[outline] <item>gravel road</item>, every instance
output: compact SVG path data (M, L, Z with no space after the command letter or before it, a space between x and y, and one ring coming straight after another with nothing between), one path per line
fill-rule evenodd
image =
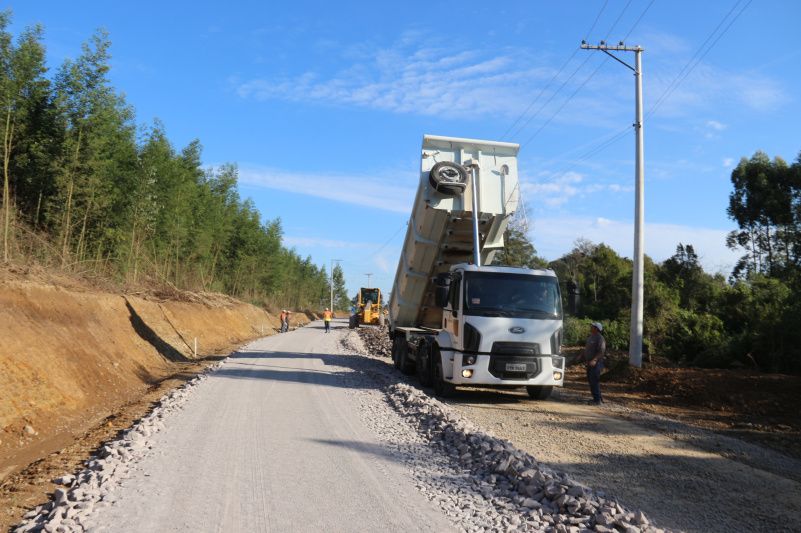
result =
M381 453L381 445L361 421L351 387L364 385L352 381L346 386L342 375L348 371L334 364L339 350L338 333L326 335L318 322L309 327L263 339L248 345L196 386L181 409L164 420L164 429L150 437L147 453L80 523L88 530L116 532L135 531L452 531L454 527L415 486L414 481L389 454Z
M613 406L602 410L585 407L563 391L554 402L532 402L520 396L476 391L461 393L448 406L429 396L374 353L373 339L367 345L341 322L328 336L320 324L253 342L207 373L161 399L159 406L116 441L107 443L82 471L60 478L52 501L31 510L15 531L466 531L472 533L517 531L658 533L666 529L708 531L779 531L796 529L801 503L797 465L720 440L735 461L708 449L716 446L707 435L682 431L681 425L626 414Z

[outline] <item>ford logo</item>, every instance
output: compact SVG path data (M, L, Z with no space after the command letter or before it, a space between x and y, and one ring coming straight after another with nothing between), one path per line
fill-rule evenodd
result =
M509 328L509 332L513 333L514 334L521 334L525 332L525 329L522 327L516 326L518 327L515 327Z

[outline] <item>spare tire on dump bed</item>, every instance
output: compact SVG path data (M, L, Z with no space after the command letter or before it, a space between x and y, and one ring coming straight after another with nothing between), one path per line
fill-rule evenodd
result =
M443 161L435 164L429 172L429 181L435 190L444 194L452 195L461 194L467 186L467 171L463 166L453 162Z

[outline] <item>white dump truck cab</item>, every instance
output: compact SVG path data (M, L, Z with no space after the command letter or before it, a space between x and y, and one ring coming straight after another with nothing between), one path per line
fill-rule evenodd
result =
M389 303L390 336L393 344L392 355L395 366L407 373L417 373L422 385L433 385L437 394L446 395L456 386L476 386L525 387L533 398L546 399L553 387L563 385L564 360L561 356L562 312L558 281L553 271L491 266L496 253L504 248L504 232L519 200L517 165L518 144L426 135L423 140L419 183Z
M453 385L470 386L474 385L512 387L525 386L532 397L543 399L548 398L553 386L562 386L564 377L565 361L561 354L562 332L562 309L559 285L555 273L550 270L536 270L498 266L480 267L469 264L459 264L452 267L450 272L437 278L437 298L443 309L442 327L434 339L442 360L442 379Z

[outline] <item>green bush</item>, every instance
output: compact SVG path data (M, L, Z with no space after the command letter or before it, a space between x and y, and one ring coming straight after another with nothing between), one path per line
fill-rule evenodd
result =
M564 321L563 332L563 345L570 346L584 345L590 332L590 326L595 320L587 318L566 317ZM600 321L604 328L603 333L607 346L607 350L623 350L628 346L629 334L629 324L623 322L618 320L612 321Z
M660 353L677 362L693 362L697 359L718 366L726 359L728 339L722 320L716 316L706 313L695 313L681 308L671 322L670 328L665 335L664 344L661 348Z

